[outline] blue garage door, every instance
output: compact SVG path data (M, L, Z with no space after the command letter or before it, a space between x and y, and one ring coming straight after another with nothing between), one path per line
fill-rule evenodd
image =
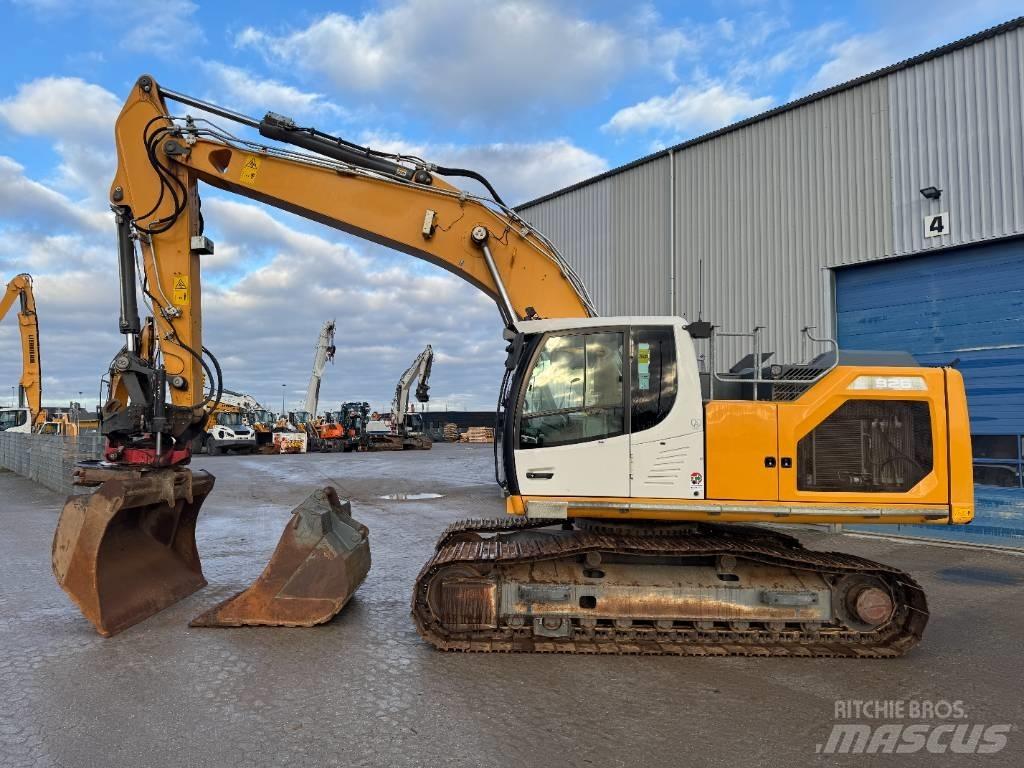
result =
M1022 488L1022 437L1024 433L1024 240L1018 240L836 270L836 297L838 342L847 349L909 350L923 365L954 365L964 375L968 395L975 456L975 476L977 483Z

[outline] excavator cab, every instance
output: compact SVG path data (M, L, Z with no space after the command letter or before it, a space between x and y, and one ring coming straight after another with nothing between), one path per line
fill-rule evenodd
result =
M0 410L0 431L23 432L29 432L31 427L31 414L27 408L4 408Z

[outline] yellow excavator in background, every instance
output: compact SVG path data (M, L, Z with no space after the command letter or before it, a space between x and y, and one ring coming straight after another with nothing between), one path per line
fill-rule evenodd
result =
M498 401L495 443L496 472L510 518L455 523L442 534L413 588L412 613L422 637L445 650L880 657L900 655L919 641L928 617L925 595L912 577L896 568L845 554L807 551L794 537L745 523L967 523L974 514L967 406L962 377L951 368L920 368L907 356L827 351L808 363L765 366L756 333L750 364L718 372L714 326L677 317L600 317L580 280L547 239L506 205L480 174L365 148L274 114L256 120L167 89L145 75L136 82L115 124L118 169L109 194L118 225L123 349L112 362L112 395L102 410L106 466L79 469L79 481L100 485L95 494L68 500L55 533L53 559L56 578L102 634L113 634L204 585L193 534L200 505L213 486L212 476L187 470L190 444L222 390L215 358L202 346L200 265L213 246L203 233L198 182L295 213L439 265L493 297L505 326L508 359ZM342 607L369 569L368 535L329 488L297 508L265 572L249 589L195 620L201 626L308 625L326 620ZM279 143L263 145L208 121L219 117ZM489 195L466 193L445 180L459 175L482 183ZM203 110L204 119L171 116L168 100ZM153 310L153 321L138 321L136 281ZM710 346L711 371L700 371L694 344ZM144 274L135 274L138 247Z
M0 408L0 431L20 432L29 433L37 430L46 419L46 414L42 409L42 384L38 320L31 275L24 273L16 276L7 284L5 292L0 298L0 322L16 301L20 301L18 316L22 353L22 374L19 383L17 405L10 408Z

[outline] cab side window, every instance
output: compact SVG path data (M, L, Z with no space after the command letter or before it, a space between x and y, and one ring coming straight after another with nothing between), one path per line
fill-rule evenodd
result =
M623 382L624 339L622 332L598 332L593 333L552 336L546 339L528 380L521 419L519 447L523 449L564 445L601 439L624 434L626 430Z
M632 330L632 390L631 431L636 433L653 427L665 419L674 405L677 391L677 370L674 333L672 326L651 328L637 328Z

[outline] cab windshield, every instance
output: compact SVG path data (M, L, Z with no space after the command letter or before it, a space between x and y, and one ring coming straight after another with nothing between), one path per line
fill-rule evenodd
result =
M269 411L263 410L257 410L253 412L253 419L255 423L268 424L272 423L274 420L273 416Z
M6 409L0 411L0 431L21 426L25 424L27 420L27 411L24 409Z
M244 423L242 413L230 413L222 412L217 414L216 421L219 425L231 427L240 426Z
M613 437L625 433L623 393L623 335L620 331L551 335L546 339L529 378L524 399L520 432L520 449L550 447Z

